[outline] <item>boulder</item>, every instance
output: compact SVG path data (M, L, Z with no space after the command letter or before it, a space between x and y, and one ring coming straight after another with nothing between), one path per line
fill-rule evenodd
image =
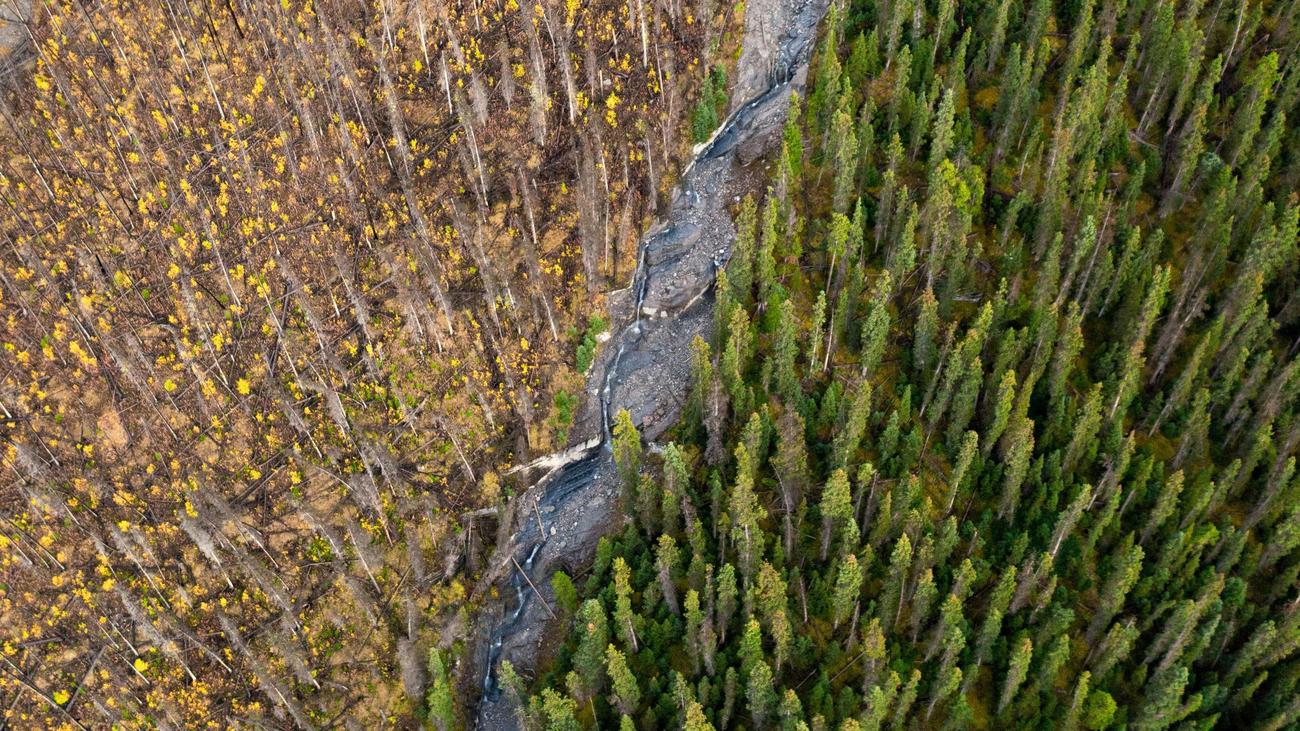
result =
M688 252L702 234L702 229L697 225L690 223L682 223L665 229L657 235L647 244L646 253L647 264L653 267L661 265Z

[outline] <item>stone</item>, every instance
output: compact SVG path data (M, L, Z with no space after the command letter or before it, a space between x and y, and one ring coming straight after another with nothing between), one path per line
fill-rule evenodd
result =
M651 267L660 265L688 252L704 231L698 226L690 223L682 223L665 229L654 237L647 245L646 252L646 261Z
M652 287L643 303L643 313L649 316L655 316L650 313L674 313L687 305L698 295L711 285L714 277L712 261L705 259L682 264L674 273L675 277L672 282L660 287Z

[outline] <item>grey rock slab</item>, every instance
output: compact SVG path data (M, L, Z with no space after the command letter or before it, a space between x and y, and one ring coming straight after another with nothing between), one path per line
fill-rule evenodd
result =
M678 225L672 226L650 239L646 246L646 263L653 267L664 263L689 252L703 233L702 229L694 223L688 221Z
M686 168L665 222L642 239L643 255L630 288L609 294L612 333L588 376L594 396L582 412L583 431L594 428L607 441L605 426L614 412L625 407L640 426L643 439L656 441L676 422L690 387L691 341L712 327L709 290L715 267L726 263L735 234L728 208L737 194L752 188L751 171L742 168L771 150L785 118L792 78L801 78L815 39L816 25L830 0L750 0L738 85L734 97L745 101ZM571 471L529 491L556 510L547 521L552 530L545 539L537 535L536 522L521 515L511 544L530 581L544 592L549 590L549 577L559 568L573 569L588 562L597 537L618 529L624 520L613 499L621 484L607 442L593 455L564 469ZM516 571L501 600L488 603L501 609L482 613L478 652L469 670L486 694L478 709L478 729L517 728L517 717L509 699L495 693L495 668L500 659L509 659L525 676L536 671L546 633L556 631L543 604L535 600Z

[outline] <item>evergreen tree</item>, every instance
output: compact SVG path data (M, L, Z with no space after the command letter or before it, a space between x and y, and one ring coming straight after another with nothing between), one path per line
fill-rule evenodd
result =
M843 428L836 434L832 447L835 464L840 467L847 467L851 465L851 459L858 449L864 435L871 412L872 388L869 382L862 380L855 387Z
M787 688L781 700L779 711L781 722L781 731L795 731L805 726L803 719L803 710L801 702L797 694L793 689Z
M834 175L832 206L833 210L842 214L847 213L852 199L856 182L858 142L855 130L856 125L851 116L843 111L837 111L834 116L830 132L830 140L828 147L834 151L832 155Z
M790 96L787 117L783 132L783 151L784 169L792 182L802 179L803 169L802 165L804 149L803 125L805 121L802 102L798 92L792 91Z
M698 674L704 651L705 642L703 638L706 622L710 621L701 610L699 591L690 588L687 592L684 604L684 609L686 625L686 638L685 647L691 662L693 672Z
M730 563L726 563L719 569L716 590L716 607L717 618L716 623L720 630L720 638L725 640L727 627L728 627L737 607L738 597L738 591L734 567Z
M939 109L933 124L927 169L931 171L937 171L940 166L940 162L947 158L953 137L954 107L953 93L951 89L945 89ZM952 0L944 0L943 5L950 11L953 4Z
M986 5L985 14L987 27L986 36L987 41L981 56L985 74L990 73L1001 55L1002 46L1006 37L1011 5L1011 0L1001 0L995 4Z
M579 640L574 656L574 667L582 679L585 690L589 696L597 694L603 688L605 676L604 649L608 643L608 622L606 614L599 601L589 598L583 604L577 618L576 627Z
M748 314L742 308L735 308L728 324L726 345L721 357L720 374L732 399L734 412L741 415L749 412L750 403L747 392L746 378L753 354L753 334Z
M1069 661L1071 652L1070 638L1067 634L1063 633L1058 635L1048 647L1040 663L1038 670L1038 679L1039 687L1045 690L1051 690L1055 685L1057 676L1063 666Z
M821 560L826 561L833 536L837 533L844 537L840 544L841 554L850 552L858 534L857 524L854 518L851 493L847 475L843 469L837 469L832 474L823 491L820 507L822 518Z
M579 606L577 589L569 576L563 571L557 571L551 578L552 591L556 599L556 603L563 612L566 618L571 617L575 614Z
M833 614L833 624L836 628L847 619L856 605L862 582L862 569L853 553L849 553L841 559L835 583L832 602Z
M1056 525L1053 531L1049 555L1054 561L1057 556L1065 539L1069 536L1083 515L1087 507L1092 501L1093 491L1090 485L1084 484L1077 492L1074 498L1058 517Z
M1128 593L1140 575L1144 553L1140 545L1132 545L1132 535L1125 538L1130 547L1115 552L1116 562L1107 576L1100 593L1100 600L1088 629L1087 638L1090 645L1120 610ZM1096 670L1095 675L1099 677L1103 674Z
M1110 694L1101 690L1096 690L1091 693L1086 701L1084 715L1084 724L1085 728L1098 731L1109 727L1117 707L1115 702Z
M1020 500L1021 489L1034 448L1033 421L1020 417L1003 438L1006 445L1004 481L998 512L999 517L1013 520Z
M1270 53L1259 60L1246 79L1245 84L1237 94L1236 112L1231 125L1232 134L1225 158L1228 165L1235 167L1239 159L1246 153L1259 130L1267 104L1276 86L1278 76L1279 62L1277 53Z
M905 283L913 272L916 264L917 257L915 236L919 213L916 204L912 203L909 207L901 229L893 242L888 254L885 274L889 276L891 281Z
M674 576L678 564L680 560L676 543L670 534L660 534L656 550L656 568L661 592L668 607L675 614L680 612L678 604Z
M955 693L961 684L962 678L962 670L954 665L942 669L940 675L936 678L934 686L931 692L931 700L926 715L927 719L932 716L936 706L947 699Z
M821 343L823 332L826 326L826 312L827 304L826 293L824 289L819 292L813 311L811 323L806 343L809 368L807 372L811 373L820 368L818 347Z
M839 31L837 20L831 18L827 25L835 31L824 37L817 53L817 71L814 79L813 90L809 97L808 110L809 114L808 127L813 133L814 137L820 138L831 126L834 112L838 104L838 93L841 86L842 67L836 49L836 35ZM831 145L824 145L829 150Z
M1002 714L1014 698L1021 685L1026 678L1033 653L1033 645L1028 636L1021 638L1012 653L997 707L997 714Z
M606 650L607 671L611 682L614 703L617 708L625 717L635 712L639 704L641 695L636 678L628 668L624 655L611 643Z
M1080 459L1095 442L1096 435L1101 426L1102 392L1101 384L1097 383L1089 392L1073 423L1073 431L1062 458L1062 470L1067 474L1072 474Z
M615 593L615 607L613 619L616 631L624 646L634 653L639 649L636 627L640 620L632 608L631 599L632 590L630 568L622 557L615 557L613 564L613 569Z
M862 377L872 377L877 369L884 352L891 322L888 304L893 289L891 275L886 270L881 276L873 292L861 336L862 347L860 357Z
M979 357L975 357L969 364L959 383L949 415L947 435L948 450L956 452L959 447L961 439L974 414L984 376L983 364Z
M640 468L642 453L641 437L627 409L620 409L616 415L613 430L614 441L613 446L614 458L622 481L624 504L630 510L636 506L641 481Z
M711 349L707 341L697 335L691 342L691 381L690 394L683 412L683 422L696 429L702 428L707 422L706 413L710 405L710 399L714 378L714 370Z
M547 688L542 691L540 699L535 697L533 703L537 705L538 710L534 715L541 717L544 721L544 727L549 731L579 731L582 727L576 718L577 710L577 704L573 699L562 696L551 689Z
M994 447L1005 431L1010 419L1017 392L1017 377L1015 371L1008 369L1003 375L999 384L993 407L993 416L983 435L983 446L981 450L983 456L988 457L991 453Z
M795 549L796 512L803 499L809 480L809 459L804 435L806 430L804 419L797 411L787 407L781 414L778 421L778 435L776 453L773 463L782 498L785 553L789 556L793 556Z
M913 595L909 614L912 633L913 642L917 641L922 629L929 620L930 611L938 592L934 581L933 570L928 568L923 571L918 579Z
M765 562L759 571L754 598L756 609L762 625L767 631L773 642L775 666L777 673L787 659L792 635L786 615L787 603L787 586L785 581L771 564Z
M755 264L757 224L757 206L752 196L746 196L742 201L736 220L736 235L727 269L728 282L735 301L743 307L748 307L751 301Z
M1178 470L1169 476L1163 486L1159 491L1154 505L1151 510L1140 540L1141 544L1146 545L1152 535L1176 510L1179 496L1183 488L1183 470Z
M888 577L884 588L881 593L880 612L887 627L895 627L902 612L902 606L907 587L906 582L912 565L912 545L906 534L899 538L891 555Z
M1221 55L1213 63L1198 85L1192 110L1184 122L1178 140L1177 161L1161 202L1160 215L1167 216L1179 206L1184 188L1200 161L1205 149L1204 136L1213 95L1214 87L1219 81L1222 75L1223 60Z
M430 683L426 699L430 719L439 731L447 731L455 727L456 721L454 693L450 684L445 665L438 649L431 649L429 656L428 668Z
M1169 271L1168 267L1159 267L1152 276L1125 360L1114 388L1115 395L1106 418L1115 419L1117 414L1122 415L1126 413L1129 404L1136 394L1136 387L1140 381L1142 370L1145 364L1144 352L1146 339L1155 320L1162 307L1168 289Z
M713 731L715 727L709 722L700 703L694 700L690 700L687 709L683 726L686 731Z
M937 362L939 334L938 304L930 289L926 288L921 297L920 311L918 316L913 345L913 362L918 385L927 386L930 381Z
M739 669L742 676L748 677L759 663L763 662L764 656L760 622L754 618L750 618L745 624L745 629L741 639L737 654L740 661Z
M718 120L714 97L712 74L707 74L705 86L694 108L691 124L692 138L695 144L700 144L708 140L718 125Z
M755 277L758 288L759 302L768 302L773 288L777 283L777 257L784 258L785 253L778 245L778 199L769 189L764 208L762 212L759 245L754 264Z
M1060 724L1061 731L1076 731L1080 727L1081 719L1090 690L1091 674L1087 671L1083 671L1079 676L1072 695L1070 703Z
M1181 666L1174 666L1162 671L1155 673L1147 683L1143 702L1138 706L1136 717L1133 722L1133 728L1143 731L1156 731L1167 728L1193 712L1199 704L1199 697L1195 697L1184 704L1182 699L1189 675L1188 670Z
M728 504L728 513L731 519L731 540L738 553L741 574L747 582L754 576L759 558L764 550L765 536L760 524L767 514L754 492L752 470L749 466L749 455L743 444L736 448L737 476Z
M659 510L663 500L663 495L658 483L653 476L642 474L638 480L638 486L635 496L635 506L640 524L648 535L652 535L661 530Z
M681 528L682 505L688 498L688 490L690 478L681 448L674 442L670 442L663 450L663 485L660 512L664 530L671 535Z
M759 660L750 672L749 679L746 688L746 696L751 718L755 728L761 729L767 728L777 704L777 696L774 685L774 679L770 667L764 662Z
M1098 678L1104 678L1110 669L1126 660L1133 647L1135 641L1140 633L1137 629L1134 621L1130 618L1127 622L1114 622L1100 643L1096 645L1090 655L1095 661L1092 668L1093 675Z
M793 404L798 403L802 394L799 377L796 370L796 362L799 350L796 331L797 327L794 303L790 300L786 300L781 303L773 357L778 392L787 403Z

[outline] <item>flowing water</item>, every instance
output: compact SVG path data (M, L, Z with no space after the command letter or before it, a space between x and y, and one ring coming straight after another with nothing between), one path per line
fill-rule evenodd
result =
M707 298L716 270L727 262L733 237L727 197L749 172L737 163L738 151L748 143L769 143L783 125L790 92L800 90L820 21L829 0L775 0L786 3L787 21L781 37L762 39L773 46L757 56L770 59L766 88L731 114L692 158L660 226L642 239L631 289L632 315L606 345L613 353L599 378L600 436L576 448L533 462L551 468L540 484L535 522L524 518L513 542L518 546L505 597L506 611L488 637L477 728L513 728L515 715L503 708L497 673L504 649L515 635L537 630L550 616L534 607L534 588L547 580L530 577L535 565L548 552L590 555L610 516L598 509L589 510L600 525L557 540L558 516L580 515L588 505L603 505L599 482L612 478L611 422L618 408L634 409L620 389L649 388L663 393L637 395L642 411L679 398L688 381L689 367L683 368L690 340L707 327L711 317L698 304ZM549 534L541 518L543 512L554 516Z

